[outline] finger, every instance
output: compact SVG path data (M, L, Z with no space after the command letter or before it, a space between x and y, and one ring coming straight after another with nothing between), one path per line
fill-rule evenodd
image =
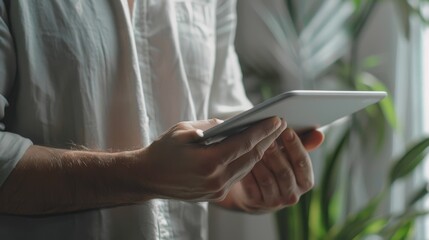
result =
M294 172L297 184L302 193L306 192L312 188L314 184L314 179L312 165L309 155L296 134L292 129L288 128L282 133L281 137L286 155L291 165Z
M187 122L193 128L195 128L200 129L204 131L215 126L220 124L224 122L225 121L216 118L212 118L212 119Z
M181 142L189 143L190 142L197 142L204 136L203 131L207 129L215 126L223 122L222 120L216 119L208 119L210 120L191 121L181 122L177 124L170 130L173 136L174 137Z
M285 201L287 203L293 200L289 199L294 196L293 195L294 190L297 189L297 183L295 178L295 174L292 167L285 154L281 150L277 143L271 148L269 149L262 160L267 168L273 173L278 184L280 194Z
M309 131L302 134L298 134L301 141L307 151L312 151L316 149L323 143L324 139L324 134L321 132L317 130L311 130L313 131Z
M228 164L233 161L250 152L254 155L259 153L262 154L269 147L265 144L270 144L274 141L273 137L279 136L279 128L285 129L286 123L282 120L277 117L273 117L257 123L242 132L227 138L221 142L217 144L211 145L214 151L219 153L222 157L225 164Z
M198 142L204 135L203 130L199 129L190 129L188 130L178 130L172 133L173 134L173 138L177 139L180 142L185 143L189 143Z
M268 169L262 161L259 161L252 170L252 172L254 176L260 190L264 203L271 205L277 204L276 201L279 201L280 197L280 193L278 184L276 179L272 172Z
M246 175L254 166L259 160L261 160L265 152L270 146L276 140L286 127L286 124L283 120L280 128L269 136L258 143L254 148L237 159L231 162L227 165L225 175L230 179L240 179Z
M249 201L258 203L262 203L263 199L260 189L255 179L254 175L250 172L242 179L241 183L242 189L247 199L249 199Z

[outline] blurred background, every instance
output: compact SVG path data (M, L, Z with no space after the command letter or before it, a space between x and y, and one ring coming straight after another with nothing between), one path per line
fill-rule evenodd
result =
M299 204L273 214L253 215L227 212L215 207L210 208L210 240L244 239L249 240L312 239L429 239L429 201L426 196L428 192L429 166L426 160L429 143L429 9L429 0L238 0L237 8L238 18L236 46L243 72L244 81L248 95L255 104L284 91L300 89L359 90L386 90L390 96L379 104L358 113L326 129L326 141L322 147L312 154L317 186L311 192L303 196Z

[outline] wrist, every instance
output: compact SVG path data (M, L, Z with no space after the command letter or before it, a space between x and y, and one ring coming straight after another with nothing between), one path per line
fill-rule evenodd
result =
M131 204L138 203L151 199L150 195L145 190L144 183L144 174L141 173L143 159L140 156L140 149L133 151L126 151L110 153L106 152L67 151L63 155L63 160L69 163L69 167L65 168L67 172L65 180L69 183L70 189L80 188L76 192L76 198L83 194L87 195L86 203L83 204L102 206L110 206Z
M148 174L155 171L149 169L147 164L148 158L145 149L138 149L140 150L126 151L116 153L112 153L112 155L115 167L114 168L115 174L114 178L120 183L121 187L122 188L117 190L120 192L125 204L128 203L139 203L150 200L155 198L155 195L150 185Z

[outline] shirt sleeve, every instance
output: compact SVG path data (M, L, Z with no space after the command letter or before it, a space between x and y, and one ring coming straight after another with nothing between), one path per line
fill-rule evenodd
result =
M3 184L18 162L21 159L25 152L32 143L30 140L13 133L7 132L6 127L2 121L3 121L5 114L5 108L9 105L5 95L9 92L15 78L16 70L16 57L12 37L8 25L8 21L6 9L3 0L0 3L0 186Z
M216 59L214 72L214 76L210 99L209 117L215 117L225 119L252 107L251 103L246 96L242 80L242 76L240 67L234 46L234 42L236 25L236 1L226 0L219 0L217 4L216 17Z

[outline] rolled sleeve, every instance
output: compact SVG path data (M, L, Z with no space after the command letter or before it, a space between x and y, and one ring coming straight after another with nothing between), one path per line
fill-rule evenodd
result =
M4 131L4 124L1 124L0 127L0 186L3 184L18 162L22 157L26 151L33 143L28 139L20 136L16 134ZM3 119L4 115L4 110L8 103L4 96L0 95L0 119Z
M16 70L16 61L13 41L7 23L7 15L3 0L0 4L0 186L2 185L26 151L32 144L30 140L16 134L8 132L6 132L6 127L2 121L5 116L5 110L8 105L8 102L5 96L9 92L15 78Z
M30 146L32 145L32 142L28 139L22 137L16 134L5 132L0 132L0 186L3 184L16 165Z

